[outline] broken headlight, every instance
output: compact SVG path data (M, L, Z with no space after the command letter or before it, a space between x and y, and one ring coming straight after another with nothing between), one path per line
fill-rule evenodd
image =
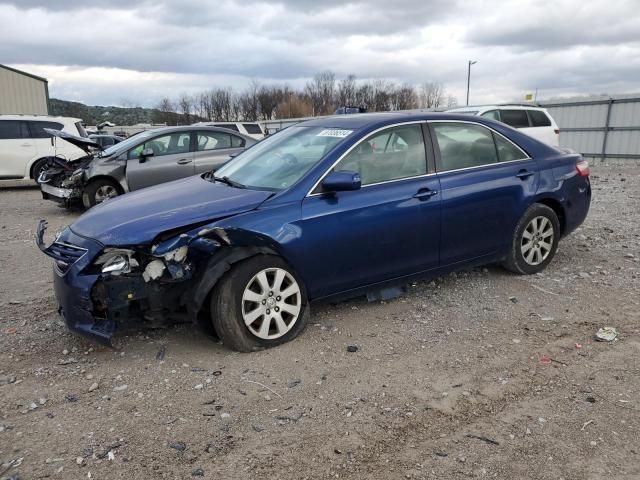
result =
M100 266L102 273L109 273L113 275L117 275L129 273L139 265L138 261L133 257L134 253L132 250L122 249L106 249L102 255L95 260L95 265Z

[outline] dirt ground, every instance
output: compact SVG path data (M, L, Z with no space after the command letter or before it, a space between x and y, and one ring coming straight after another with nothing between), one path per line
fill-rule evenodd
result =
M0 479L148 479L152 478L267 479L337 478L372 479L447 479L470 478L529 479L640 479L640 163L597 164L592 170L594 196L591 213L583 227L562 242L556 258L543 274L523 278L491 266L412 285L407 295L389 302L367 304L365 300L313 307L310 325L299 339L272 350L248 354L232 353L191 325L180 325L163 330L138 330L117 339L117 349L102 348L70 333L57 316L49 260L36 249L32 236L37 219L47 218L50 233L78 216L41 199L36 187L0 185ZM621 335L612 343L595 342L594 333L602 326L615 326Z

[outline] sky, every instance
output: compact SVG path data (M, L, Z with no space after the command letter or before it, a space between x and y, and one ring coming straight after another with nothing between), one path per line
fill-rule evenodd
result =
M470 104L523 100L526 93L538 91L537 99L593 94L631 93L640 91L640 0L465 0L292 0L270 1L244 0L100 0L0 0L0 62L48 78L50 96L95 105L128 105L155 106L163 96L176 97L217 87L230 87L241 90L254 80L266 85L286 83L297 89L318 71L332 70L338 79L354 74L360 79L387 79L403 83L440 82L461 106L465 103L468 60L478 61L471 68Z

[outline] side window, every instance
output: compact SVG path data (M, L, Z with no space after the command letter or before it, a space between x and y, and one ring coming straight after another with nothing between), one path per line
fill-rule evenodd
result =
M231 139L232 135L226 133L216 132L197 132L197 151L206 151L222 149L231 148Z
M508 110L504 109L506 110L501 110L501 121L506 124L515 128L525 128L529 127L529 122L526 110Z
M128 152L128 159L133 159L138 158L143 149L150 148L154 151L154 156L161 156L185 153L189 152L190 146L190 140L191 132L185 131L187 132L178 132L157 137L146 141L146 142L135 147Z
M505 162L523 159L528 158L528 155L526 154L519 148L509 141L503 137L499 135L494 133L493 135L498 153L499 161L501 162Z
M261 126L257 124L245 123L243 125L248 134L261 134L263 133L260 127Z
M497 163L498 159L492 133L489 129L476 125L464 123L445 123L432 123L440 153L440 157L437 167L440 172Z
M549 118L543 111L537 110L528 110L529 117L531 121L532 127L546 127L551 126L551 122Z
M333 169L337 171L342 170L355 171L360 173L363 186L376 183L426 174L427 166L425 150L421 126L417 124L403 126L395 127L385 130L362 141Z
M231 147L234 148L240 148L245 146L245 140L241 138L234 135L231 135Z
M55 122L32 121L28 122L31 133L32 138L50 138L50 135L45 132L43 128L47 128L57 130L63 130L63 125L59 123Z
M487 118L498 121L501 121L500 114L499 110L490 110L481 114L481 117Z
M238 126L234 124L215 124L214 126L222 128L224 128L238 132L239 132Z
M24 122L11 120L2 120L0 123L0 139L13 139L28 138L29 136L26 130L26 126Z

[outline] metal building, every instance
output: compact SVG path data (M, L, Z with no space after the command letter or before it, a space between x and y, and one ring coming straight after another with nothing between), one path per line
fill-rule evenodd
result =
M48 83L47 79L0 64L0 114L17 114L48 115L49 100Z

